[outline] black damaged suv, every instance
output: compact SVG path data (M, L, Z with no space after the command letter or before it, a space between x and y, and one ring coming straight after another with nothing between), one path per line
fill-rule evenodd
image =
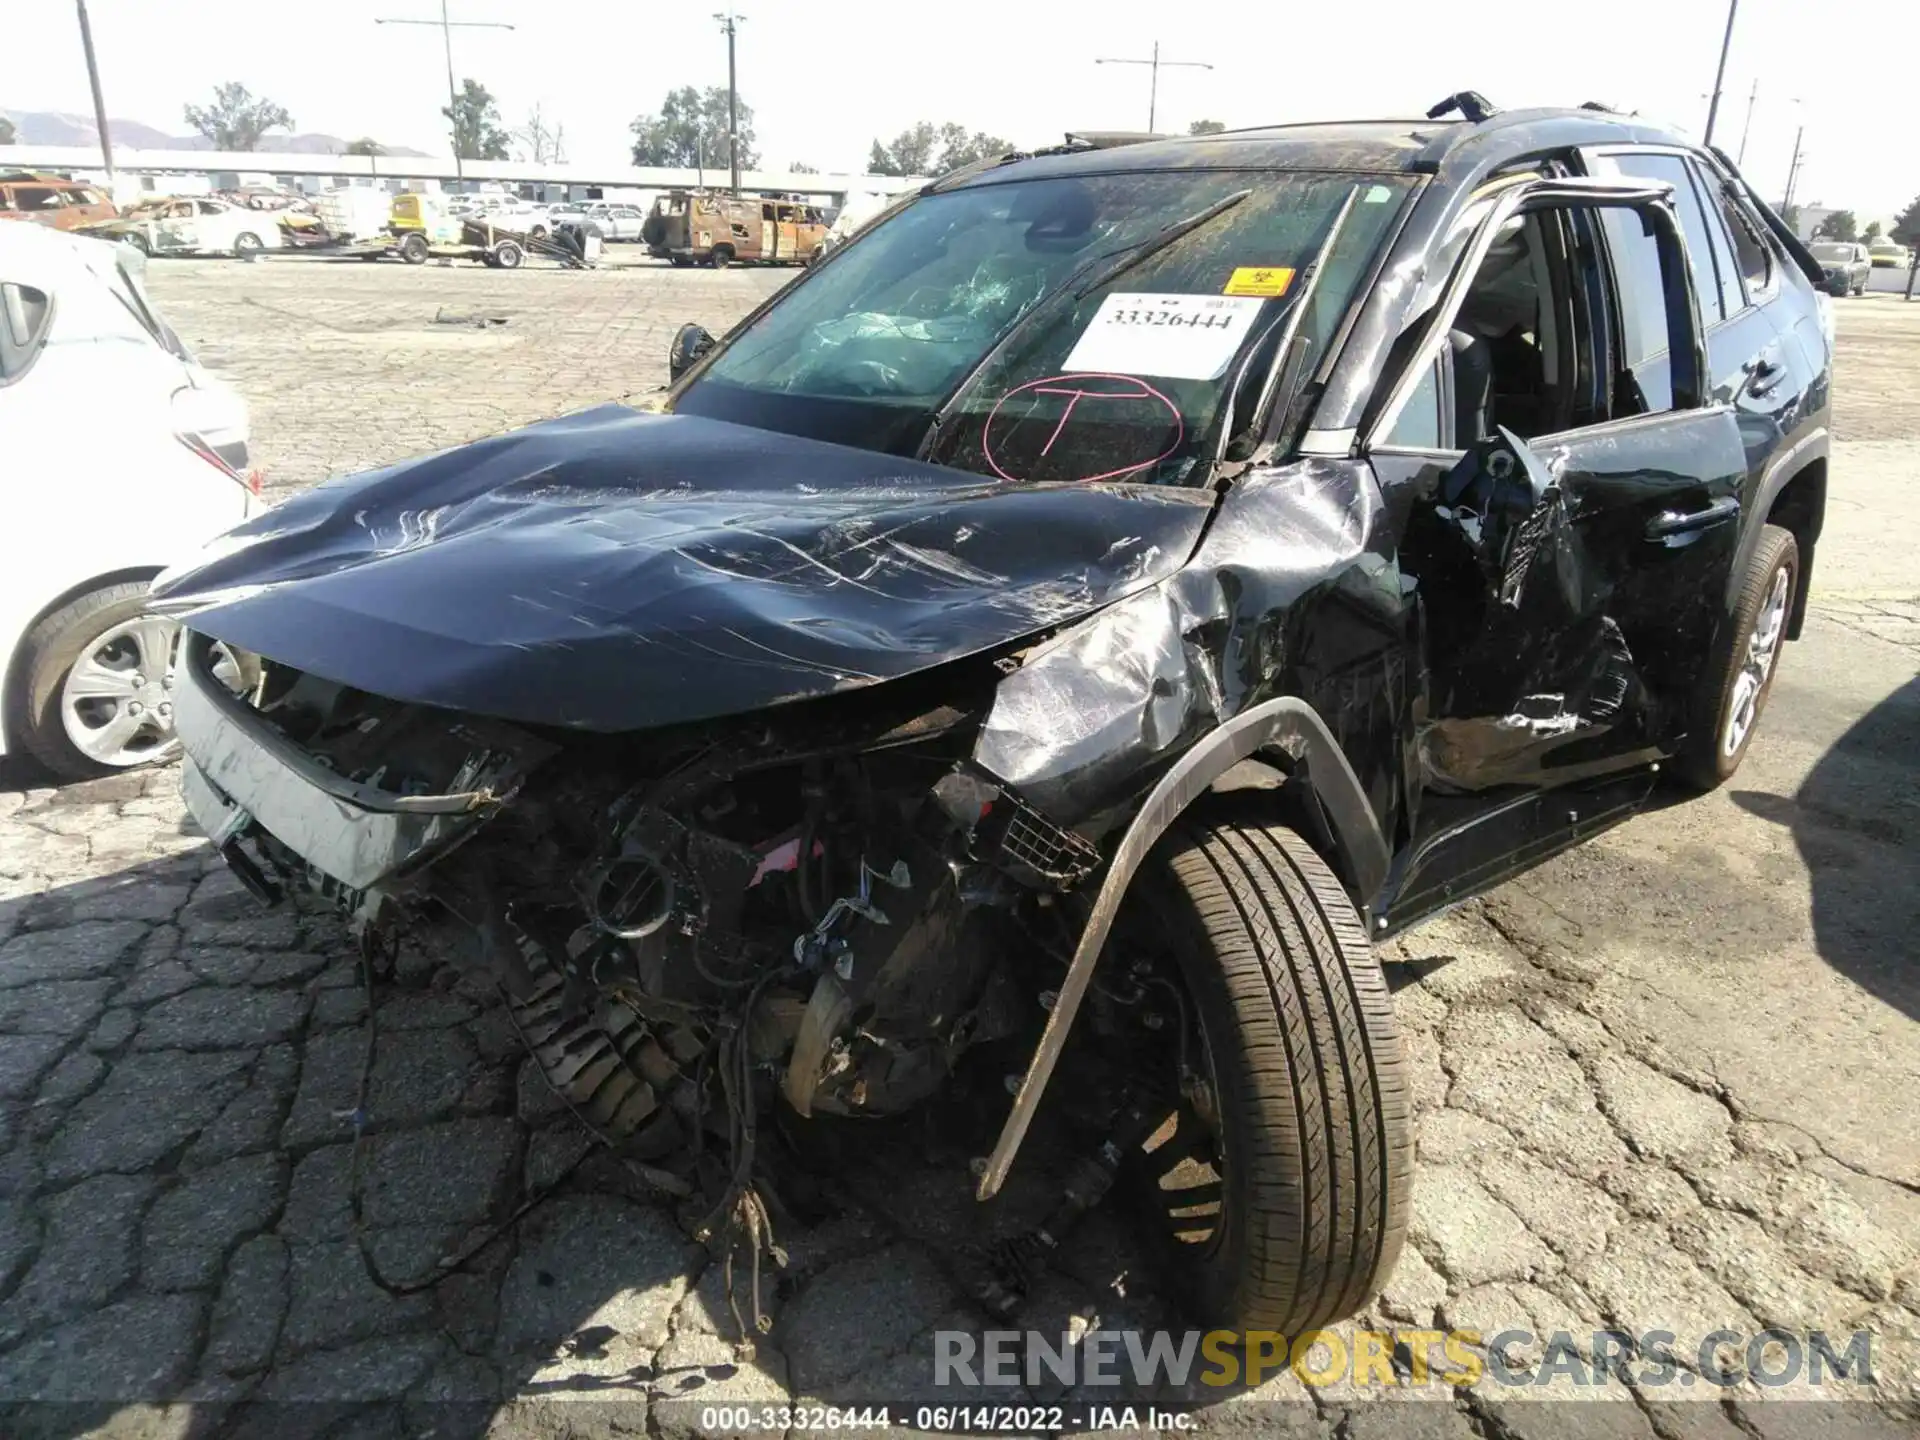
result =
M604 407L315 489L242 526L156 590L188 624L177 704L187 798L214 843L263 899L318 891L378 953L400 936L499 984L550 1080L609 1138L669 1168L701 1150L713 1233L731 1216L753 1237L761 1186L815 1134L984 1084L991 1129L964 1135L991 1235L982 1298L1011 1306L1035 1257L1117 1180L1139 1197L1200 1320L1293 1333L1361 1307L1391 1269L1408 1221L1411 1145L1406 1061L1371 943L1633 815L1664 777L1704 790L1741 763L1785 642L1799 634L1826 490L1831 343L1818 266L1721 155L1596 108L1499 114L1466 93L1421 121L1283 127L1191 139L1084 137L930 183L716 341L690 326L674 342L672 387L646 407ZM1081 1147L1052 1209L1013 1215L1001 1186L1036 1115ZM221 645L263 657L259 686L236 697L210 671Z

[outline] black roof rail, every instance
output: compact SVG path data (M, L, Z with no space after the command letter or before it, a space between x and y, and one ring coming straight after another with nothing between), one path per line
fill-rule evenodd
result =
M1066 131L1066 145L1078 149L1104 149L1168 139L1173 137L1165 133L1122 131Z
M1479 123L1499 113L1498 108L1477 91L1464 90L1450 95L1427 111L1427 118L1437 120L1457 111L1469 123Z

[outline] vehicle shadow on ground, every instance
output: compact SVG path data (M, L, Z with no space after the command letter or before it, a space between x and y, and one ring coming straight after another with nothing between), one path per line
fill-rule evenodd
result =
M1790 828L1809 875L1815 944L1823 960L1869 993L1910 1017L1920 1019L1920 962L1913 938L1920 934L1920 883L1916 883L1915 853L1920 852L1920 679L1915 677L1862 717L1819 759L1791 799L1734 787L1729 798L1747 812ZM1889 945L1887 937L1904 937L1905 943Z
M929 1115L865 1128L783 1176L776 1236L788 1263L764 1268L763 1303L772 1325L747 1355L734 1309L751 1316L752 1266L740 1252L729 1300L724 1264L691 1241L676 1209L630 1161L595 1145L530 1075L502 1007L482 987L423 961L376 988L379 1043L361 1184L347 1179L364 1037L359 964L336 917L313 907L264 911L179 820L153 818L164 852L104 874L0 897L0 1435L66 1440L107 1427L188 1437L430 1433L458 1440L525 1433L711 1433L710 1406L827 1402L893 1405L983 1398L980 1391L936 1384L936 1333L995 1328L968 1297L968 1263L986 1239L1026 1232L1054 1206L1083 1149L1039 1124L1000 1202L976 1206L969 1169L1006 1107L999 1074ZM1055 1337L1106 1328L1185 1329L1153 1284L1132 1211L1111 1203L1092 1214L1034 1274L1021 1324ZM415 1278L484 1237L537 1195L545 1198L463 1269L418 1294L389 1295L366 1278L358 1238L388 1277ZM1117 1387L1091 1392L1101 1404L1218 1400L1220 1395ZM8 823L34 835L60 804L36 785ZM1058 1401L1060 1386L991 1398ZM68 803L110 805L100 781ZM153 812L126 805L102 830Z

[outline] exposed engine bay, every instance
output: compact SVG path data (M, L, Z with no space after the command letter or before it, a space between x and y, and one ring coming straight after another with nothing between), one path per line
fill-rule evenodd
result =
M1055 826L969 760L1000 666L983 659L960 686L952 674L733 721L618 737L559 737L384 699L267 662L252 706L233 700L229 717L319 766L369 804L465 806L457 831L387 858L391 868L365 887L343 884L324 844L291 844L263 825L217 843L265 891L315 891L345 911L370 957L407 943L501 986L520 1032L551 1083L583 1122L628 1154L687 1174L714 1202L710 1229L748 1200L755 1182L754 1127L781 1104L798 1118L895 1116L934 1095L970 1048L1020 1035L1029 1051L1074 938L1071 890L1100 866L1092 839Z

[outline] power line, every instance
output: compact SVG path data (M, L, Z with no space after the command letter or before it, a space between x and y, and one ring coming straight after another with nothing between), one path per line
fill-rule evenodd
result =
M1151 68L1149 119L1148 132L1154 132L1157 116L1157 93L1158 71L1162 68L1197 68L1209 70L1215 68L1208 62L1172 61L1160 59L1160 44L1155 40L1150 58L1097 58L1094 63L1099 64L1145 65Z
M376 18L375 24L432 25L442 29L449 91L449 122L454 125L453 144L457 180L464 182L464 173L457 119L459 104L451 47L451 29L456 28L494 28L512 30L515 26L501 22L457 22L449 20L448 0L441 0L441 15L438 20L406 18Z

